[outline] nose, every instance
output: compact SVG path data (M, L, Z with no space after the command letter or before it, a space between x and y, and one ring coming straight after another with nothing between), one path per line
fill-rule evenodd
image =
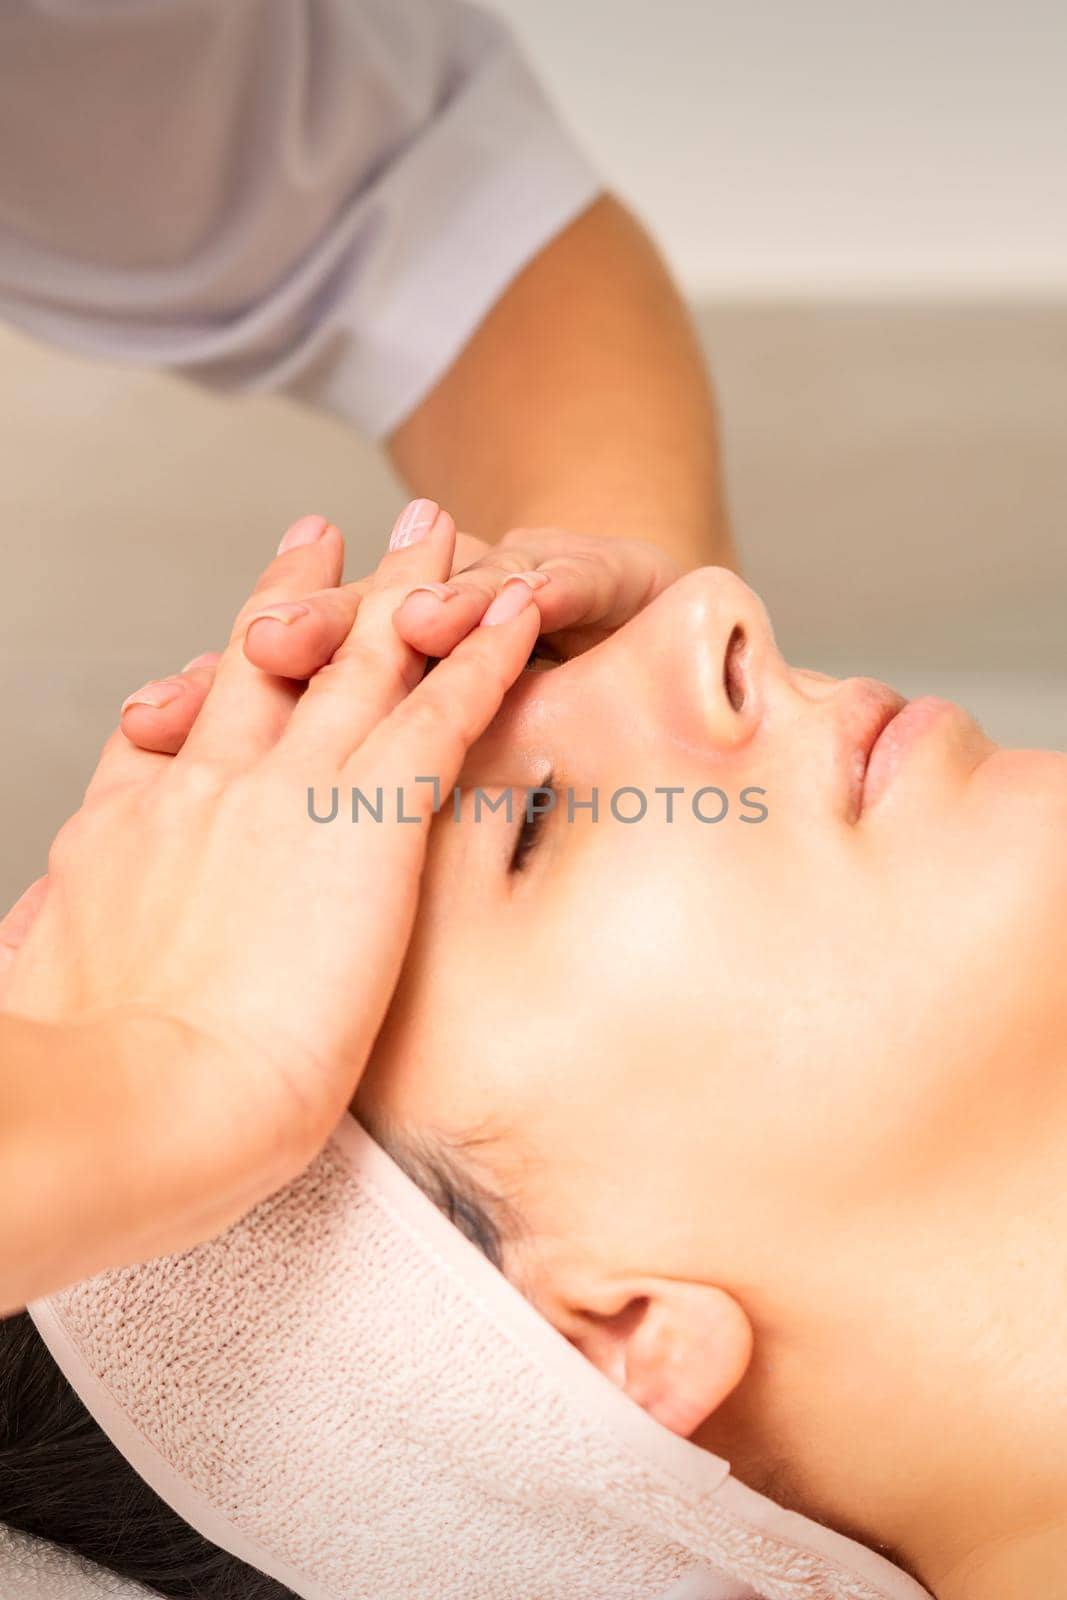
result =
M766 609L756 594L730 569L708 566L696 569L674 583L623 628L590 653L613 696L624 695L633 718L646 720L676 742L694 750L725 752L751 741L766 713L772 685L789 674L778 651Z

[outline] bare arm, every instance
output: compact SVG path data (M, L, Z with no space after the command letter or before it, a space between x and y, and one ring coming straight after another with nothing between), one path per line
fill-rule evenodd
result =
M389 440L393 460L414 491L448 504L462 527L494 541L512 527L553 525L589 535L638 537L657 543L685 567L709 563L737 566L724 507L713 398L694 328L666 269L645 231L619 201L604 195L544 248L503 294L448 372Z
M196 1145L190 1138L184 1151L176 1151L174 1107L192 1099L190 1077L199 1066L195 1054L183 1061L180 1078L170 1070L171 1030L163 1023L126 1018L74 1025L0 1014L0 1317L59 1286L128 1260L162 1252L170 1241L157 1222L175 1203L178 1174ZM181 1093L166 1094L168 1076L181 1085ZM207 1092L198 1097L210 1109Z
M257 612L337 582L344 556L341 535L320 517L300 520L240 611L189 740L171 761L135 748L119 730L109 739L81 807L52 843L46 891L31 891L0 928L0 951L19 951L4 973L0 1004L0 1314L97 1270L188 1247L219 1232L309 1164L352 1099L397 981L414 919L434 795L413 775L424 761L446 792L529 658L540 620L533 594L522 584L508 592L488 625L473 628L432 674L392 625L393 612L413 583L442 581L451 570L456 536L451 516L440 512L418 542L397 538L367 581L330 665L298 699L244 656L244 635ZM304 801L310 771L325 793L372 784L398 796L396 816L357 840L349 830L310 827ZM341 876L360 885L356 895L334 893ZM284 916L278 914L279 885L289 885Z

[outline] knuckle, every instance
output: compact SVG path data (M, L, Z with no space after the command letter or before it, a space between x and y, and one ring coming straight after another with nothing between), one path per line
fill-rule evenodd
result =
M456 536L452 565L452 573L454 574L473 564L490 552L492 547L485 541L469 534L459 532Z
M403 719L408 732L416 742L430 745L446 765L465 749L468 741L459 705L438 694L429 694L425 696L413 697L405 704Z
M404 670L409 658L398 637L395 642L373 642L365 637L352 640L332 663L339 669L335 676L343 682L372 685L375 691L396 694L407 692L410 684Z
M538 564L537 552L525 546L516 546L495 556L491 564L486 563L490 575L494 578L501 576L507 577L516 573L527 571Z
M414 697L405 706L404 719L409 729L416 734L424 734L433 737L447 731L454 722L453 708L440 695L428 693L422 696Z
M514 573L527 570L535 559L530 551L519 547L504 549L498 547L489 555L483 556L453 574L453 580L476 588L481 592L494 592L501 580Z
M567 550L553 555L542 562L543 568L551 573L553 578L564 577L584 582L595 580L609 570L607 561L603 553L578 550Z
M367 674L377 669L381 662L382 650L370 642L365 633L353 633L336 654L331 665L335 668L334 677L347 677Z
M84 807L64 822L53 839L48 852L47 873L50 879L62 878L79 853L86 835L85 812Z
M506 573L481 571L462 574L449 580L461 597L475 600L482 605L487 604L498 592Z
M98 770L111 762L113 758L129 749L134 740L126 734L120 726L113 730L103 745L98 763Z
M422 669L412 656L359 641L354 643L319 669L311 679L306 692L310 703L323 707L337 706L338 715L344 715L344 708L383 702L383 710L405 699L417 685Z
M361 582L361 597L368 617L378 618L385 614L391 614L391 610L416 580L412 570L411 547L386 553L375 572Z
M215 801L225 784L224 775L207 761L196 757L180 754L168 768L165 781L159 791L159 804L169 810L185 810L188 806L197 807Z
M62 824L52 841L48 851L47 876L51 879L63 879L84 858L98 859L102 848L106 847L108 831L115 821L117 808L121 807L122 799L105 794L97 798L88 800Z

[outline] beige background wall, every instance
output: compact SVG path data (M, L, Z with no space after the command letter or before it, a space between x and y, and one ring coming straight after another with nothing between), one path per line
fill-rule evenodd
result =
M489 0L512 23L574 128L610 180L630 195L666 242L684 282L697 299L816 296L859 301L1061 294L1067 284L1067 129L1063 85L1067 46L1067 6L1056 0L739 0Z
M1004 740L1067 745L1067 123L1062 92L1067 11L1059 1L899 0L892 7L819 0L797 7L766 0L493 0L515 24L561 108L606 175L652 222L695 307L721 394L730 499L750 578L766 596L788 656L835 673L874 672L910 693L928 689L962 698ZM247 582L295 514L323 509L351 538L350 573L374 559L402 494L374 452L335 419L314 416L283 397L222 401L160 375L112 370L39 349L0 329L0 731L3 737L0 904L41 869L50 835L72 807L125 693L220 641Z
M731 499L750 578L767 598L786 655L801 665L883 676L906 692L937 691L963 699L1006 741L1067 745L1067 308L719 306L702 311L701 324L720 389ZM268 557L288 519L317 508L337 520L351 539L350 573L375 559L402 494L380 461L347 427L278 396L223 401L161 375L117 371L40 349L6 333L0 337L0 704L3 721L3 828L0 834L0 900L6 902L42 867L48 839L71 809L125 693L220 641L251 573Z

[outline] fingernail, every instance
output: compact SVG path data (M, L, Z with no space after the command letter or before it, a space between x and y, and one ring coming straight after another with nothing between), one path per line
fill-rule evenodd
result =
M250 618L245 631L249 630L252 625L260 620L276 620L287 625L310 613L310 607L304 603L286 602L280 602L255 614Z
M439 506L431 500L420 498L409 503L398 517L391 534L388 549L394 551L408 547L420 541L431 529L439 513Z
M425 582L413 586L405 594L401 604L405 603L411 596L420 593L429 593L441 601L445 601L460 593L454 586L438 582Z
M320 539L330 525L325 517L310 515L297 520L284 534L278 546L277 554L281 555L293 549L311 544Z
M174 701L183 690L183 686L170 681L161 681L148 684L128 697L121 705L120 714L131 706L140 705L155 709L161 709Z
M531 591L545 586L550 580L550 575L536 570L525 571L508 575L501 587L509 583L518 581L526 585Z
M503 587L492 601L481 619L481 625L492 625L507 622L519 615L527 606L533 604L532 592L524 585L515 585L510 588Z
M219 659L219 652L207 652L196 656L183 665L182 672L187 672L202 666L215 665Z

